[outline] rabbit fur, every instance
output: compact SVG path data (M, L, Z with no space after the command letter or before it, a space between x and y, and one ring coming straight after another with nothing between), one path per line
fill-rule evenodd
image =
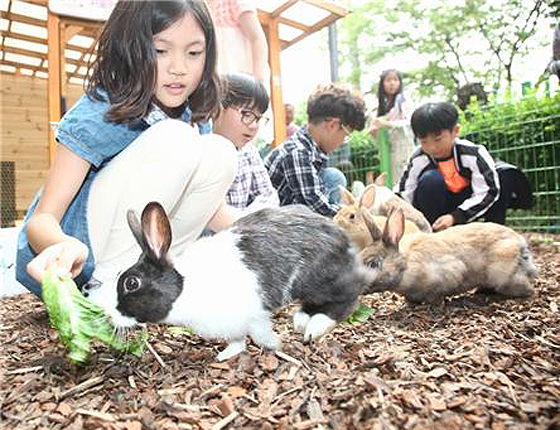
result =
M218 360L225 360L244 350L247 334L257 345L271 349L280 349L281 343L273 329L270 317L273 310L294 301L301 301L301 308L292 316L295 330L302 333L306 342L319 338L353 311L360 293L373 279L372 272L363 265L345 232L329 219L301 205L262 209L239 219L228 229L209 237L202 238L187 247L180 256L171 261L167 254L171 241L171 228L164 210L157 202L151 202L144 208L140 222L134 210L128 212L128 223L143 252L138 261L118 278L116 315L113 319L116 325L129 326L139 322L163 322L188 326L203 338L225 340L229 344L218 356Z
M396 209L388 218L382 232L367 211L362 211L366 223L372 235L373 244L362 251L360 255L364 263L377 272L375 281L368 287L368 292L394 291L403 295L410 302L424 302L433 303L441 301L444 297L461 294L478 287L488 290L509 298L527 298L534 294L532 282L537 275L537 269L533 261L531 253L523 237L505 226L488 222L477 222L454 226L440 232L429 234L421 232L403 236L404 226L404 217L402 211Z
M415 208L396 194L390 189L384 185L385 177L386 176L384 172L375 179L374 183L367 186L364 191L362 197L371 200L371 211L373 214L387 216L393 211L397 209L401 209L406 220L413 222L421 232L431 233L433 231L431 225L420 211Z
M375 189L373 185L369 185L364 191L357 202L354 196L350 192L343 187L341 187L343 205L333 219L337 224L343 228L359 250L361 250L372 243L372 238L370 233L360 212L361 208L366 210L373 214L373 208L375 196ZM420 230L416 224L409 220L405 220L405 234L419 232ZM388 217L380 215L372 215L372 218L378 227L382 229Z

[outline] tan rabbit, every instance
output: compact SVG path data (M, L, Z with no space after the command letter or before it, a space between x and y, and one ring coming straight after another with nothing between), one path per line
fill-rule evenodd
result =
M405 219L411 221L418 226L419 230L428 233L432 233L432 228L430 224L421 212L412 206L412 205L401 198L390 189L384 185L385 173L383 173L376 178L374 183L367 186L364 190L362 197L371 201L371 212L376 215L388 216L393 211L400 208L403 212Z
M372 235L373 244L364 249L360 255L365 265L378 271L375 279L366 292L394 291L403 295L409 302L425 302L432 303L440 301L445 297L461 294L478 287L490 290L505 297L516 298L527 298L534 294L532 283L537 273L530 251L523 237L511 229L501 225L489 222L458 225L437 233L427 234L422 232L403 236L404 228L404 217L402 211L397 210L390 215L383 230L379 229L368 212L362 210L363 217Z
M358 202L351 193L343 187L341 188L344 204L334 217L334 221L345 230L347 234L360 251L372 243L371 235L366 225L360 212L360 207L371 212L373 203L371 189L367 191L371 184L364 192ZM420 231L416 224L408 220L405 220L405 234ZM383 228L387 219L386 216L372 215L372 219L381 230Z

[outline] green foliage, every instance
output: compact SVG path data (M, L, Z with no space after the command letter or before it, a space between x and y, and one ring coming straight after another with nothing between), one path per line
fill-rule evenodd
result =
M144 331L140 339L129 342L124 342L115 335L115 329L109 322L105 313L104 309L86 299L78 290L72 279L68 278L60 278L52 272L47 272L44 277L42 284L42 295L49 317L50 323L58 332L62 343L68 347L70 360L77 362L84 362L88 357L91 339L97 339L109 345L116 350L129 352L140 357L147 335Z
M354 131L350 136L350 145L351 151L350 160L352 165L351 168L344 172L346 176L348 184L352 184L353 181L362 181L365 185L367 172L373 171L377 174L379 171L379 152L375 141L366 129L359 131Z
M362 323L366 322L373 313L373 309L364 304L360 302L357 308L346 320L346 322L351 323Z
M546 25L547 16L556 0L497 0L490 2L483 0L466 0L462 2L436 2L425 0L377 0L370 2L347 1L353 12L345 18L340 28L340 46L343 77L365 93L374 90L376 78L366 76L376 65L389 56L410 53L412 59L419 55L425 60L415 71L402 64L408 74L405 78L405 87L418 92L420 97L432 97L436 95L441 99L453 100L458 87L466 83L481 82L487 91L497 91L511 86L515 68L531 50L537 47L533 39L539 26ZM364 88L359 87L362 80L368 82ZM392 67L400 68L398 63Z
M519 101L490 105L482 108L473 102L462 115L462 137L485 146L495 159L499 159L515 165L523 171L533 185L536 203L530 211L516 211L507 219L519 229L534 230L560 231L560 92L555 97L539 99L533 94Z

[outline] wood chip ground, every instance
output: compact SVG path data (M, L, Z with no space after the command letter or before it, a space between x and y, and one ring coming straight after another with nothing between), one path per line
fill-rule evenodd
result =
M541 272L536 283L537 294L531 301L498 300L478 293L452 298L440 306L407 306L402 298L392 293L365 296L362 301L375 311L366 323L340 325L320 342L307 345L291 330L291 306L275 314L275 328L285 341L282 352L263 351L251 344L247 352L220 364L214 358L225 345L156 325L150 326L149 346L140 358L116 353L97 343L88 363L78 366L67 362L56 332L50 327L43 305L30 294L0 300L0 429L82 430L277 429L459 430L480 429L503 430L560 430L560 235L526 234Z

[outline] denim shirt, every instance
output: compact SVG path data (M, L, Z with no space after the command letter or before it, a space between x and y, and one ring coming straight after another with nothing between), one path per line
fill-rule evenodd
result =
M124 125L106 121L104 116L110 106L106 93L99 91L104 100L99 101L91 98L85 93L76 104L64 115L59 124L56 136L58 142L91 164L90 168L80 188L62 218L60 224L63 232L78 239L88 246L90 251L81 273L74 280L79 287L84 284L91 278L95 264L90 242L87 215L87 204L91 185L98 173L110 160L124 149L154 122L143 120L131 125ZM39 297L41 296L41 285L26 272L26 265L37 255L28 243L27 232L27 224L36 207L42 192L42 188L35 197L28 210L18 239L16 261L16 278L24 286ZM200 134L208 134L211 130L211 124L207 122L197 124ZM181 121L190 122L192 111L187 107L182 115Z

